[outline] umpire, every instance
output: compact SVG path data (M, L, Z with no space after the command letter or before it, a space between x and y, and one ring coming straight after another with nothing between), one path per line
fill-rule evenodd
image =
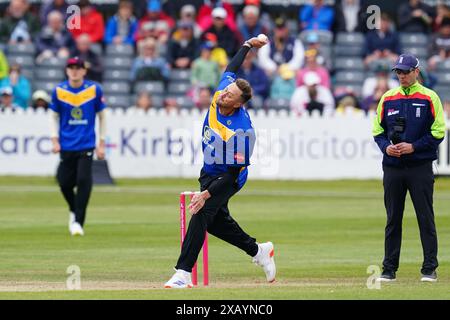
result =
M373 135L376 142L383 153L383 172L384 199L387 215L387 222L385 230L385 255L383 263L383 272L378 281L395 281L399 262L402 233L402 222L406 193L409 191L415 210L419 226L424 258L421 271L422 275L421 281L437 281L436 269L438 265L437 256L438 247L436 229L434 220L433 201L434 176L432 168L432 161L437 159L437 149L445 134L445 122L442 104L437 94L433 91L421 85L417 80L419 73L419 60L411 54L401 54L392 70L396 73L400 83L400 87L389 90L382 96L377 109L377 114L373 126Z

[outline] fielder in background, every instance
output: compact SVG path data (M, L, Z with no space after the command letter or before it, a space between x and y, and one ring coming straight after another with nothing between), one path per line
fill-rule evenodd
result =
M53 153L60 153L60 162L57 173L57 179L62 193L70 209L69 220L69 230L72 235L84 235L83 227L85 220L87 207L93 185L92 170L93 153L95 148L98 159L103 159L105 154L105 105L103 101L103 94L99 85L93 81L85 80L87 70L84 61L78 57L74 57L67 60L66 71L68 80L61 83L53 90L51 103L49 107L51 115L51 135L53 147ZM96 149L96 142L95 125L96 115L99 116L99 143ZM73 191L76 186L76 193Z
M396 73L400 83L400 87L389 90L382 97L379 103L373 127L373 134L376 142L383 153L383 171L384 199L387 215L387 222L385 230L385 254L383 264L383 272L379 280L384 282L395 281L399 262L402 234L402 221L407 190L409 191L415 210L419 226L424 258L421 273L421 281L433 282L437 280L436 268L438 267L437 255L438 249L437 236L434 218L433 201L434 177L432 166L432 162L437 159L438 146L443 140L446 128L442 104L437 94L433 91L421 85L417 80L419 73L419 59L409 54L403 54L398 59L392 70Z
M228 65L221 79L206 116L203 127L203 139L202 143L204 158L204 163L199 179L201 192L194 196L189 206L189 210L192 215L176 267L176 272L165 285L166 288L192 288L191 272L204 242L206 232L219 238L241 249L253 258L253 262L262 267L266 275L266 280L272 283L275 279L276 269L274 259L274 245L270 242L258 244L256 240L243 231L236 221L231 217L228 207L228 200L241 189L247 180L247 168L250 164L250 159L256 137L249 115L243 106L252 98L252 90L249 83L242 79L236 79L236 73L248 52L253 48L260 48L269 42L265 35L260 35L246 41Z

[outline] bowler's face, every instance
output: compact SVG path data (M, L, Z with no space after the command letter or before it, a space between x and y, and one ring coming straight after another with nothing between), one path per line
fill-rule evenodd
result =
M242 91L239 89L235 83L231 83L233 84L228 85L219 95L217 99L217 104L224 107L233 107L238 108L239 106L240 108Z

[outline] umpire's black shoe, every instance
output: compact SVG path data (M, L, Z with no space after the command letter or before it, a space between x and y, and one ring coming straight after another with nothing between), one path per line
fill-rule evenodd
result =
M385 270L377 280L377 281L382 282L391 282L396 281L396 275L394 271L387 271Z
M421 280L421 282L436 282L437 280L437 275L436 271L431 271L433 272L426 272L422 273Z

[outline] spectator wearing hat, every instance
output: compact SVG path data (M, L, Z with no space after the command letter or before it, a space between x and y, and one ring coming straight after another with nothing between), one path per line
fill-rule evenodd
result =
M198 16L197 17L197 22L201 30L204 32L209 29L210 29L213 24L214 17L211 13L217 8L222 8L225 10L225 14L222 14L224 18L224 23L229 29L233 31L237 31L235 12L232 5L226 1L218 0L205 0L203 5L200 7Z
M431 43L430 49L431 57L428 62L429 70L432 71L436 70L437 64L442 61L450 58L450 16L443 19L440 27L438 33L434 34L432 38Z
M367 78L364 80L362 90L362 98L364 99L374 94L377 84L382 81L386 82L388 89L392 89L398 87L399 84L397 80L392 78L390 74L390 69L389 65L383 64L379 64L375 69L375 75Z
M236 74L237 77L247 80L250 84L252 88L254 95L260 96L263 100L267 98L269 94L270 86L270 81L263 69L258 66L255 62L256 54L254 50L250 50L247 54L240 68Z
M6 12L0 24L0 42L5 43L12 44L21 43L19 42L31 43L40 29L39 19L30 12L30 3L26 0L11 0L9 5L6 10Z
M11 66L9 72L9 76L3 79L0 83L0 88L7 87L12 88L13 92L14 103L25 110L28 106L28 102L31 96L31 85L28 79L21 75L21 69L20 65L16 64Z
M80 0L78 4L80 8L81 13L80 20L80 26L75 28L69 28L70 31L75 40L80 36L84 34L88 34L91 42L96 43L102 42L104 38L104 22L103 17L91 4L89 0Z
M306 5L300 9L299 15L300 27L301 30L326 30L331 31L332 26L334 21L334 11L332 7L325 5L323 0L313 0L313 4L309 5Z
M81 34L76 40L76 47L71 53L72 56L77 56L85 62L87 70L87 79L95 81L100 82L102 81L103 67L100 56L95 52L91 49L92 43L89 34Z
M186 21L179 21L177 29L178 33L172 37L168 44L167 56L169 64L174 68L185 69L190 68L193 61L198 57L199 53L199 39L195 38L194 33L193 26L192 22Z
M51 101L51 98L47 92L43 90L38 90L33 93L32 98L32 107L34 110L41 109L47 110Z
M320 78L315 72L308 72L304 78L304 85L297 88L292 95L290 102L290 107L293 112L298 115L302 115L306 112L312 113L314 110L318 110L320 114L332 114L334 110L334 98L330 90L320 84Z
M197 25L196 16L196 8L191 4L186 4L181 7L180 12L179 22L188 22L192 23L193 27L194 37L199 38L201 37L202 31L198 24Z
M5 56L3 50L0 49L0 81L4 79L9 73L9 65L8 61Z
M168 80L170 73L170 68L166 60L162 57L159 54L156 40L152 38L147 38L149 39L141 40L138 44L138 51L139 55L135 59L133 63L130 76L132 81L164 81Z
M213 10L211 14L213 19L213 23L211 27L206 30L202 36L202 39L205 40L205 33L212 33L217 36L218 46L224 49L229 57L234 56L237 51L239 47L241 42L240 37L237 33L233 31L225 24L225 20L227 16L227 13L225 9L221 7L218 7Z
M36 41L36 46L38 55L36 59L39 62L45 59L55 57L63 59L67 59L71 51L74 49L75 43L70 32L66 28L64 22L64 16L60 12L55 10L49 13L47 20L49 24L45 26L40 33Z
M400 40L397 32L393 31L391 18L386 13L382 13L381 16L380 30L371 30L366 34L365 43L363 51L364 61L365 65L367 66L379 60L387 60L391 63L396 60L401 51Z
M200 56L193 62L191 70L191 84L195 87L205 86L209 88L215 88L220 80L221 71L217 62L212 60L212 56L213 44L209 42L204 42L200 48Z
M328 70L322 66L317 62L317 56L318 52L314 49L310 49L305 51L305 66L299 70L298 70L296 78L297 86L301 86L304 85L304 76L310 72L315 72L319 76L320 80L320 84L325 87L330 89L331 87L330 76Z
M134 36L136 41L149 37L145 35L151 26L157 34L157 37L160 42L166 43L168 40L170 32L175 26L175 21L168 15L162 10L161 4L159 0L149 0L148 2L146 15L140 19L138 25L137 30Z
M48 21L48 17L51 11L57 11L63 16L63 20L66 21L67 15L67 10L69 6L66 1L67 0L53 0L51 1L45 2L41 4L40 13L39 13L41 25L47 25Z
M135 42L134 39L134 35L137 29L138 24L137 20L133 15L133 3L129 0L120 0L119 5L118 12L108 20L105 33L104 42L107 44L126 44L134 46Z
M203 37L205 42L212 48L211 55L211 60L216 62L219 66L222 71L225 70L225 69L228 64L228 56L225 50L225 49L222 48L218 46L218 39L216 34L209 32L205 33Z
M11 87L7 86L5 87L0 88L0 109L3 113L6 109L13 110L14 110L21 107L15 103L14 104L13 90Z
M270 99L291 99L292 96L296 88L295 72L289 68L288 64L282 64L279 68L277 73L272 83L270 91Z
M280 17L275 20L275 28L273 38L270 42L270 45L263 46L258 52L258 58L259 64L269 76L273 75L277 70L280 65L287 63L291 70L297 70L304 64L304 47L301 41L293 36L290 35L285 18Z
M398 23L399 31L403 32L414 33L429 33L431 30L431 28L435 14L435 10L430 6L424 3L420 0L408 0L410 1L400 4L398 11Z
M148 112L149 110L154 108L154 104L153 97L151 93L146 91L142 91L138 93L138 98L137 96L136 104L128 109L126 110L141 110L145 112Z
M324 56L322 53L321 44L319 40L319 36L317 32L310 31L307 35L305 41L305 52L309 50L312 50L316 52L316 60L319 65L324 67L329 70L333 69L332 68L332 60L330 56Z

